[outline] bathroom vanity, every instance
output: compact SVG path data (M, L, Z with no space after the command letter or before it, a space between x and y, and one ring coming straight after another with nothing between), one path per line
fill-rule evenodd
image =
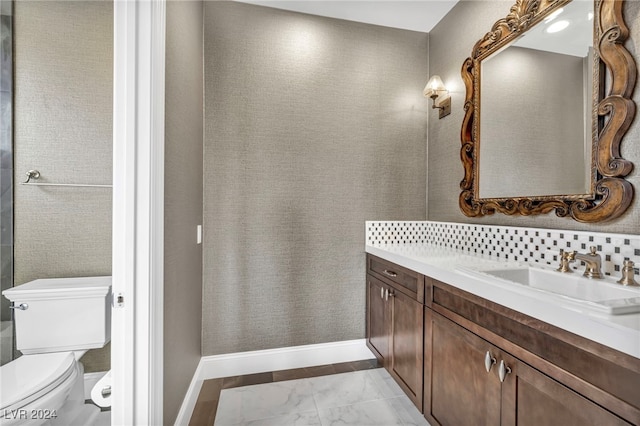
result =
M497 261L461 254L457 251L427 245L383 247L367 245L367 345L432 425L486 424L491 425L562 424L599 425L640 424L640 314L613 315L586 313L573 307L559 306L542 298L528 297L459 272L460 264L476 263L490 266Z
M615 283L623 271L622 281L633 283L633 262L640 265L640 236L607 234L473 224L427 222L366 222L367 344L432 425L597 425L640 424L640 292ZM637 75L634 58L624 45L629 33L624 21L622 0L601 0L590 2L518 0L475 45L462 67L465 95L460 154L465 175L460 183L459 206L464 215L474 218L498 213L527 216L553 213L585 224L616 220L632 205L634 189L627 177L634 165L620 156L620 144L635 114L636 106L631 98ZM558 38L541 48L554 24L571 25L581 28L579 37ZM578 58L573 75L551 65ZM513 97L527 88L524 83L550 89ZM585 278L568 266L581 260L586 264ZM577 55L565 50L578 39L585 41ZM569 126L569 114L575 117L575 127Z

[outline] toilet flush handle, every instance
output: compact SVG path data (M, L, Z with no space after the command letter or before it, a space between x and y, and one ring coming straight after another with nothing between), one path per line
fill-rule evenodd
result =
M27 303L22 303L18 305L17 306L13 304L10 307L10 309L27 310L29 306Z

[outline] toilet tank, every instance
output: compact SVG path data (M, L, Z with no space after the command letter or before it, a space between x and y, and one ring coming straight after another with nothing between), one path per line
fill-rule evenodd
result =
M103 347L110 340L111 324L111 276L39 279L3 291L2 294L10 300L16 308L24 303L25 309L14 309L16 348L24 354L83 350Z

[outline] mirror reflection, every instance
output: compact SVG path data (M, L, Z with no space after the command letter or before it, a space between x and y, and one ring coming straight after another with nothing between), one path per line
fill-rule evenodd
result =
M479 129L480 140L477 161L479 198L502 198L581 194L589 194L593 182L591 150L593 132L597 131L592 122L594 104L593 93L594 50L593 45L593 3L589 1L573 1L554 12L507 47L481 61L480 87L482 96Z

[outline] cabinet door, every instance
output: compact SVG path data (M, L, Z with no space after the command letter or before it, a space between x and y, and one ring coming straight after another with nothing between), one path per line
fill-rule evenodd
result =
M410 297L398 291L391 289L392 312L393 316L391 338L391 374L396 378L417 407L422 411L423 363L423 305Z
M489 354L490 359L497 359L498 350L486 341L437 313L430 311L428 317L431 328L431 365L424 368L430 372L431 385L429 406L424 406L424 412L443 426L476 425L499 425L501 412L501 384L495 373L497 366L493 361L489 364L489 373L485 365L485 357Z
M386 297L388 289L383 283L367 274L367 336L369 347L373 349L378 358L386 365L389 354L390 325L391 321L390 303L388 303L388 296Z
M503 404L502 425L535 426L574 426L630 425L628 423L591 401L524 363L507 355L500 355L510 370L503 384Z

